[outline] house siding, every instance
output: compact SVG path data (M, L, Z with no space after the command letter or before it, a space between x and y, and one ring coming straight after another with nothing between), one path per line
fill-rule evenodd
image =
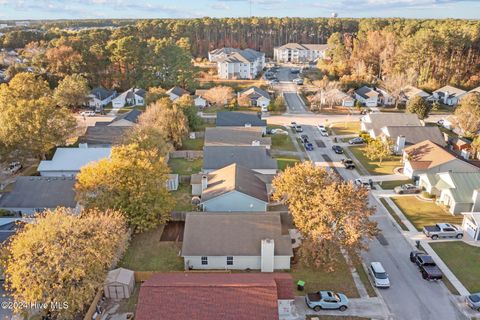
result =
M202 202L203 206L203 211L230 212L240 211L243 212L249 211L254 212L267 212L267 203L237 191L232 191L232 192L210 199L204 202Z
M184 261L185 269L187 270L190 268L194 270L207 270L211 269L230 270L241 270L250 269L257 270L261 269L261 256L233 256L233 265L227 265L227 256L208 256L208 265L202 265L201 260L201 256L184 256ZM290 270L290 256L274 256L274 270Z
M425 173L438 173L451 171L456 172L477 172L480 170L479 168L459 159L455 159L451 161L435 167L431 168L427 170L416 170L412 169L409 161L407 160L404 165L404 174L412 178L420 174Z

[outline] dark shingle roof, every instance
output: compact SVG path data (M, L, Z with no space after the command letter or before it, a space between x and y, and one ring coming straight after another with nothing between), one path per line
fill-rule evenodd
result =
M217 113L216 126L244 126L249 123L252 126L261 126L263 127L267 125L266 120L261 120L260 116L254 113L235 112L226 111L218 112Z
M368 99L379 95L380 94L373 89L369 87L365 86L356 90L355 92L359 95L365 99Z
M93 126L87 127L87 130L84 136L80 137L79 140L80 143L86 143L92 145L103 145L108 144L110 145L119 144L121 141L125 132L130 129L129 127L117 126L106 126L103 125L99 126Z
M250 97L258 97L262 96L268 99L270 99L270 95L264 90L260 88L253 86L240 92L240 96L246 95Z
M96 87L90 91L90 93L100 100L104 100L109 97L113 95L116 92L112 90L108 90L101 87Z
M125 120L129 121L133 123L137 123L138 121L138 117L142 112L138 109L135 108L130 111L126 113L119 115L113 119L111 123L121 120Z
M190 92L180 87L176 86L168 90L167 93L172 93L179 97L183 96L184 95L190 95Z
M207 170L216 170L227 166L231 164L236 163L246 168L254 170L257 169L278 169L277 161L271 157L265 146L237 146L233 147L213 146L208 147L204 147L204 161L203 168Z

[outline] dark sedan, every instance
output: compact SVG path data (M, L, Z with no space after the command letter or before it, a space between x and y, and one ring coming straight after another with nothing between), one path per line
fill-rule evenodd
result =
M343 154L343 150L342 147L341 147L337 145L333 145L332 148L333 151L337 154Z

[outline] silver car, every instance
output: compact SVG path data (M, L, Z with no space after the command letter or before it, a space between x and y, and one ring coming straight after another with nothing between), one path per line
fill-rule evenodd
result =
M374 286L378 288L388 288L390 287L390 283L388 274L380 262L372 262L368 271L372 279Z
M466 297L466 304L471 308L475 310L480 311L480 292L478 293L472 294Z
M416 194L421 192L421 187L411 184L403 184L405 185L398 186L394 188L394 192L397 194Z

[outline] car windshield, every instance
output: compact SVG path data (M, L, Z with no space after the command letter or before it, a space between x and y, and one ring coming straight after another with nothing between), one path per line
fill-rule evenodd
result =
M470 295L469 297L471 301L476 303L479 302L480 302L480 295L478 294L473 294L475 295Z
M337 293L333 293L335 294L333 295L336 300L339 301L341 300L341 298Z
M388 277L386 273L384 272L379 272L375 273L376 278L379 279L387 279Z

